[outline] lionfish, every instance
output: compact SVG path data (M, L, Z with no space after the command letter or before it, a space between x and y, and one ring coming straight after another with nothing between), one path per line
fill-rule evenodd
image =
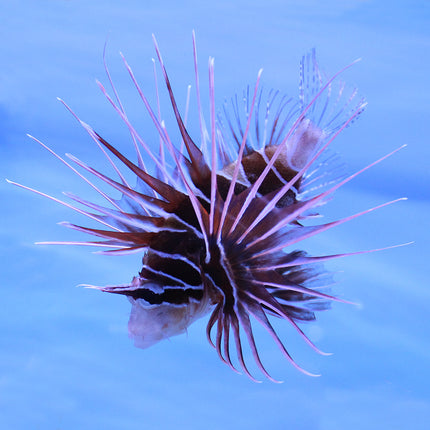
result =
M159 154L154 153L130 122L113 83L104 57L104 65L114 96L110 96L102 84L97 82L100 88L129 130L137 156L137 163L133 163L82 120L60 99L98 145L118 176L115 180L67 153L73 163L121 193L121 199L113 199L75 167L39 140L29 135L94 188L111 206L101 206L66 192L78 207L18 183L12 183L58 202L100 223L100 230L62 222L65 226L103 239L89 242L43 242L39 243L91 245L110 249L101 253L114 255L133 252L143 252L141 271L127 284L100 287L85 285L103 291L127 296L132 306L128 327L130 336L138 347L145 348L159 341L184 332L197 319L209 313L206 336L223 362L236 371L239 366L233 363L230 352L231 343L235 345L238 363L246 375L255 380L245 362L242 344L245 337L257 366L266 377L274 381L260 359L251 323L251 317L264 327L290 363L305 374L316 376L297 365L268 319L271 315L288 321L305 341L317 352L322 354L297 324L314 320L316 312L327 309L332 301L346 301L329 294L330 284L318 268L320 262L358 253L313 256L294 248L297 243L392 202L325 224L312 224L311 219L318 215L315 211L340 187L389 155L347 177L332 177L331 158L323 156L331 142L360 115L366 104L354 88L350 93L338 77L350 65L324 80L313 51L303 57L300 66L300 84L298 100L284 96L278 91L265 92L260 87L261 69L258 74L253 92L248 88L240 102L236 96L218 112L215 107L214 60L209 58L209 83L210 127L206 128L201 101L195 37L193 32L193 52L200 133L200 145L190 135L177 105L160 51L154 36L155 50L180 134L180 142L172 142L160 113L156 67L153 59L158 109L152 108L123 55L124 64L158 132L160 140ZM115 157L136 176L136 185L130 184L108 153ZM185 117L188 111L189 87Z

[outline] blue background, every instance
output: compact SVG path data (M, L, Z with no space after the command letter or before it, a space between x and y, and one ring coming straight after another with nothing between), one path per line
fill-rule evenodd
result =
M0 422L3 429L234 429L427 429L430 421L429 264L429 95L429 6L427 1L316 1L151 1L20 0L0 3L0 175L60 197L63 189L91 198L92 194L84 183L42 148L24 135L30 132L61 154L69 151L101 169L105 164L88 136L55 98L59 95L118 148L133 156L126 130L94 83L94 77L106 82L101 54L108 35L107 57L114 80L132 117L148 141L158 141L117 52L123 51L148 96L154 101L151 32L156 34L181 107L185 102L186 86L193 81L191 30L196 29L203 91L207 94L206 59L215 56L216 98L220 102L254 81L259 67L264 67L263 84L296 95L298 86L298 64L302 54L316 46L321 67L331 74L359 56L364 60L345 73L344 80L358 87L370 104L358 123L344 132L334 144L352 172L407 142L408 147L345 186L323 210L330 221L404 195L410 199L377 211L314 238L305 245L313 253L338 253L386 246L415 240L415 245L344 259L327 265L336 275L335 293L362 305L336 304L305 329L318 346L335 354L327 358L314 354L285 323L278 327L295 359L308 370L323 374L318 379L304 376L287 364L271 341L257 329L261 354L272 375L286 382L255 384L222 364L204 337L205 319L196 322L186 334L144 350L135 349L127 336L129 304L124 298L75 287L82 282L100 285L128 282L138 271L141 256L113 257L90 254L90 248L34 246L34 241L84 238L55 224L60 220L83 221L78 215L55 203L1 182L0 249ZM170 111L163 95L164 112Z

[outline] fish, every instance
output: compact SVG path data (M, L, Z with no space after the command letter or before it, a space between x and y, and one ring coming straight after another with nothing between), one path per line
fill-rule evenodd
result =
M260 357L253 329L255 323L262 325L288 362L306 375L317 376L296 363L270 321L275 317L286 321L315 352L325 355L305 334L300 324L315 320L318 312L329 309L333 301L349 303L331 293L332 278L322 267L322 262L376 250L313 256L300 247L302 241L401 199L395 200L334 221L320 223L319 210L338 189L366 170L388 157L398 149L350 175L339 173L338 157L330 153L329 146L342 131L356 121L367 104L356 88L351 89L339 78L354 62L327 78L320 70L314 49L304 56L300 63L298 96L290 97L277 90L266 91L261 84L262 70L258 71L254 87L247 87L242 96L234 96L217 109L215 102L214 59L209 57L209 126L202 106L195 35L193 31L193 54L197 106L200 135L191 137L187 123L190 90L189 86L185 114L180 112L157 41L153 38L158 65L153 59L156 90L158 96L157 74L161 71L180 137L171 137L162 118L159 99L155 107L148 101L125 57L121 55L126 69L159 135L160 144L157 152L137 131L127 115L109 72L104 53L104 64L113 95L97 80L98 85L129 131L136 154L135 162L129 159L76 114L63 100L59 99L86 131L118 176L112 178L70 154L63 158L38 139L29 135L100 194L107 203L103 206L65 192L70 201L65 201L13 181L9 182L60 203L100 224L99 229L63 222L63 226L97 237L86 242L38 242L46 244L85 245L101 248L103 254L116 255L138 252L142 254L142 265L131 281L120 285L99 286L83 284L87 287L127 297L131 304L128 332L137 347L147 348L162 340L181 334L197 319L208 316L206 335L222 361L231 368L257 381L245 361L245 342L260 372L271 381L278 382L267 370ZM122 195L116 199L100 189L92 177L100 180ZM125 169L136 178L133 185L120 169Z

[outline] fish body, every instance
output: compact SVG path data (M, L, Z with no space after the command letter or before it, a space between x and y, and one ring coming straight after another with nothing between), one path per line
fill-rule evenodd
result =
M156 52L181 137L181 142L173 142L160 116L147 100L127 63L126 67L160 136L159 154L153 151L130 123L106 67L114 95L110 96L103 85L99 86L128 128L136 151L137 162L131 161L69 109L115 168L118 177L114 179L92 168L75 157L68 155L73 164L58 155L44 144L33 138L81 177L107 200L108 206L100 206L68 193L77 206L33 190L99 222L99 229L64 223L67 227L98 237L98 241L62 243L94 245L102 248L106 254L142 252L142 266L129 283L94 288L107 292L127 296L132 306L128 327L130 336L138 347L146 348L161 340L183 333L197 319L209 314L207 336L222 360L234 370L238 367L231 358L231 346L235 346L239 367L253 380L243 356L243 343L246 339L255 362L265 376L273 380L261 361L255 340L251 321L255 320L264 327L290 363L308 375L292 358L270 322L272 316L286 320L314 350L323 354L302 331L298 324L314 320L316 312L328 309L333 300L344 301L330 294L330 280L320 268L320 263L346 254L311 256L299 247L300 242L375 209L371 209L329 223L315 224L314 219L320 208L336 190L370 166L348 177L339 177L326 150L336 136L359 116L366 104L354 88L349 92L338 77L343 70L324 80L317 63L314 50L301 61L299 95L291 99L275 91L264 92L260 87L260 70L252 95L248 89L244 94L242 108L236 97L217 114L215 109L214 62L209 60L210 126L207 130L201 105L195 39L193 38L197 101L201 136L192 138L178 108L162 57L155 41ZM98 188L83 172L93 175L121 193L118 201ZM121 165L135 174L137 184L130 184L121 173Z

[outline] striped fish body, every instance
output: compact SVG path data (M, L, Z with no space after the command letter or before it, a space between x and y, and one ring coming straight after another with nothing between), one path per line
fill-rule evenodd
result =
M231 279L238 275L246 276L252 265L241 262L244 245L230 244L226 241L219 245L214 242L210 248L211 254L208 259L203 239L194 233L199 227L191 201L184 195L171 210L175 214L175 218L165 218L165 228L153 235L147 246L142 269L129 285L103 288L107 291L128 296L132 304L132 310L129 322L129 333L138 347L146 348L161 340L183 333L191 323L213 310L217 303L225 301L224 307L233 306L234 302ZM308 121L304 121L306 125L300 127L287 144L259 187L254 203L260 206L296 176L316 150L322 132ZM270 144L258 151L248 148L240 163L238 178L235 182L234 192L235 196L243 195L260 177L276 150L276 145ZM237 161L228 164L216 173L217 191L221 200L225 202ZM211 176L207 171L205 176L197 174L194 184L201 193L200 203L209 211ZM272 218L278 208L293 206L297 201L302 179L299 175L293 186L276 204L272 214ZM297 282L297 271L283 272L279 269L275 276L280 277L287 286L292 281ZM295 310L295 317L304 320L314 319L314 313L307 310ZM304 301L304 295L283 292L282 297L291 301ZM186 231L174 231L181 228L181 223L176 221L178 217L195 227ZM234 231L243 231L247 228L248 218L244 217ZM292 273L294 279L288 280L288 273ZM249 235L248 242L256 238ZM286 256L282 252L282 260Z

